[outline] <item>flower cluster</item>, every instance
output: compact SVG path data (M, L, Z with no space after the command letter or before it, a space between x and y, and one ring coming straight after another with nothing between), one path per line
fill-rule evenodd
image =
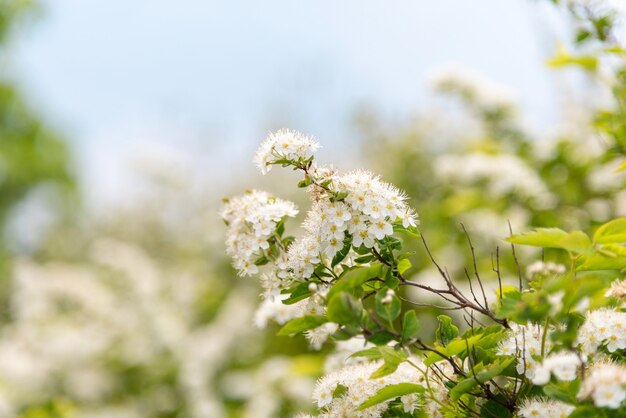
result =
M531 379L535 378L539 364L532 356L541 356L543 351L548 352L550 347L550 343L547 339L543 339L543 330L541 326L533 324L525 325L519 325L512 322L511 327L510 336L500 344L498 351L500 355L512 355L516 356L518 360L516 368L518 373ZM544 346L542 350L542 342Z
M551 374L554 374L559 381L573 381L577 376L578 368L582 365L583 359L577 354L573 352L560 352L549 355L545 358L541 364L536 367L532 381L535 385L546 385L550 380Z
M238 270L240 275L252 275L258 273L258 268L255 263L270 246L270 240L276 232L277 225L287 217L294 217L298 212L296 206L291 202L275 198L264 192L253 190L242 196L230 199L224 205L221 212L221 216L228 226L226 245L227 254L232 258L234 267Z
M491 155L479 152L475 152L463 156L447 155L438 158L435 162L436 173L441 179L466 185L471 184L485 184L487 192L493 197L503 197L514 193L525 198L531 199L534 207L544 209L553 206L554 198L541 178L520 158L510 155Z
M288 295L278 294L280 295L270 295L263 300L255 315L255 325L260 328L265 328L269 320L273 320L279 324L284 324L290 320L305 315L321 315L325 313L325 309L321 294L315 295L311 297L293 304L283 304Z
M597 407L606 407L614 409L619 408L622 403L626 398L626 368L620 365L603 361L599 361L591 367L587 376L583 381L582 386L578 395L581 399L591 398Z
M551 400L547 400L540 398L530 398L525 400L524 400L518 409L518 416L525 418L561 418L569 416L574 411L575 407L559 401Z
M464 68L460 68L452 67L438 69L431 77L431 82L436 89L445 92L451 92L460 94L461 96L474 102L480 107L488 111L496 111L500 109L512 110L516 105L516 101L515 92L503 85L498 84L476 73Z
M337 371L332 372L319 380L313 392L313 398L317 405L325 411L319 416L326 418L346 416L357 418L371 418L380 417L388 407L388 403L383 403L358 411L358 407L385 386L405 382L424 382L424 377L417 370L405 363L401 364L394 373L380 378L370 378L373 372L381 366L382 362L369 362L345 367ZM400 397L403 404L403 408L406 413L412 413L419 405L419 400L416 394L411 394ZM338 391L343 392L337 396Z
M255 155L254 162L264 175L271 170L272 164L293 161L303 162L309 159L319 147L319 144L312 138L297 132L286 129L283 129L271 134L268 137L262 144Z
M566 268L564 265L552 262L537 261L529 265L526 270L529 279L535 279L561 275L565 274Z
M626 348L626 313L616 311L612 309L599 309L588 312L585 323L581 327L578 334L578 340L581 345L583 353L590 354L595 353L601 345L605 345L607 350L612 353L618 349L622 349Z
M348 249L361 247L372 248L380 241L394 234L393 223L397 222L406 228L417 226L417 215L405 204L406 196L396 188L368 172L360 170L337 176L332 176L328 185L328 189L318 194L315 201L304 222L306 234L288 249L286 262L282 266L279 276L295 279L305 279L312 276L315 266L326 260L331 260L344 248ZM337 195L344 196L342 200L335 199Z
M617 280L612 283L610 288L606 291L605 296L608 297L612 297L620 299L626 298L626 279L621 281Z

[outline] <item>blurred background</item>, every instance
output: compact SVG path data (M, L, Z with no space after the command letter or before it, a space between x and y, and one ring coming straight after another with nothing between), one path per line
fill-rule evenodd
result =
M581 21L550 1L508 0L415 2L335 1L185 1L174 6L167 1L0 0L0 227L4 236L0 247L0 417L283 417L311 409L311 386L333 359L308 348L304 339L274 338L278 323L286 321L280 304L261 303L256 281L237 278L224 256L222 225L217 213L222 198L256 186L295 201L305 213L308 199L296 191L294 173L276 170L262 179L250 163L256 147L269 131L286 126L316 136L323 146L318 159L344 170L360 166L375 171L407 191L422 220L423 230L451 271L461 271L469 255L458 224L463 221L479 243L487 271L491 269L488 256L508 233L508 222L516 230L545 225L584 229L626 213L623 176L611 175L624 150L625 132L596 132L615 104L616 62L598 57L574 65L563 51L581 49ZM422 281L437 279L422 254L416 253L413 273ZM516 281L513 262L502 260L509 280ZM617 13L615 44L623 41Z

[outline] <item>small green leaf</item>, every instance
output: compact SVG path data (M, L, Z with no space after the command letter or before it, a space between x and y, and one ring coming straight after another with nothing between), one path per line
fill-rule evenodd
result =
M553 247L568 234L564 231L557 228L538 228L533 231L526 232L521 234L513 235L505 240L511 243L516 244L543 247Z
M402 350L387 346L378 346L377 349L381 355L381 357L385 363L370 376L371 379L382 377L390 374L394 372L398 368L399 364L407 359L407 354Z
M398 222L393 224L393 229L395 232L399 232L404 234L411 238L420 238L421 236L417 227L410 226L405 228L402 224L403 223Z
M408 258L404 258L400 260L397 265L398 271L401 275L402 274L410 268L413 266Z
M405 313L403 318L402 329L402 341L405 342L417 337L419 330L419 322L417 318L416 312L414 310L410 310Z
M456 401L464 394L468 392L479 384L473 377L469 377L459 381L449 392L449 395L452 400Z
M597 229L594 235L594 244L619 244L626 243L626 218L618 218L602 225Z
M580 67L585 70L592 71L596 70L598 63L598 58L594 56L590 55L585 55L575 56L571 55L566 51L562 47L557 53L555 57L551 58L547 63L551 68L557 68L566 66L573 65Z
M327 306L327 316L329 321L344 325L358 325L360 320L362 309L359 301L355 300L353 296L345 292L341 292L330 299Z
M445 315L440 315L437 317L439 324L436 331L436 337L444 346L446 345L459 334L458 327L452 324L452 321L450 317Z
M371 379L375 379L383 377L393 373L397 370L399 364L389 363L385 362L384 364L380 366L377 370L372 373L370 377Z
M483 384L497 376L501 375L506 368L514 361L514 358L509 358L496 362L486 367L481 364L474 366L474 373L468 373L469 377L460 381L455 387L450 390L450 397L454 400L458 400L463 395L479 384Z
M372 255L364 255L366 256L362 256L355 259L354 262L358 264L363 264L368 263L376 259L376 257Z
M312 293L309 289L309 282L305 282L300 284L294 288L292 288L290 296L286 299L281 302L286 305L290 305L298 302L309 297Z
M397 398L408 394L417 393L423 393L425 389L423 386L411 383L400 383L397 384L386 386L380 389L377 393L361 404L358 408L358 410L362 410L386 401L388 400Z
M495 418L493 417L502 418L509 418L513 416L510 410L505 406L502 403L505 403L506 399L502 399L501 403L492 399L488 399L481 407L480 412L482 417Z
M377 264L367 267L361 267L355 268L347 272L339 278L339 279L332 287L328 293L327 298L329 301L337 294L342 291L351 293L356 289L362 286L364 283L373 278L382 276L383 268L382 264Z
M312 329L316 328L329 321L325 317L321 316L305 315L305 316L293 319L286 323L279 331L277 335L280 336L287 336L296 334Z
M608 256L599 252L590 256L582 257L577 262L576 270L579 271L608 270L620 270L626 267L626 257L616 255Z
M367 341L372 343L378 346L387 344L395 338L394 335L386 331L381 331L374 334L367 338Z
M552 383L548 384L543 387L543 392L549 397L566 403L575 404L577 403L577 395L579 391L580 387L580 381L578 380L567 382L560 382L556 384Z
M337 252L333 258L331 263L331 267L335 267L337 265L342 261L343 261L348 254L351 248L351 239L352 238L348 237L344 240L344 244L341 250Z
M572 252L580 254L589 255L593 253L593 246L590 239L586 234L581 231L573 231L566 236L558 243L559 247Z
M378 347L373 347L371 348L370 348L358 351L349 356L351 357L349 358L356 357L365 357L370 359L375 360L382 358L382 355Z
M454 356L458 356L462 353L467 350L468 347L472 348L477 342L489 339L490 336L476 335L468 338L456 338L452 340L445 346L436 345L437 350L446 356L450 357ZM429 366L437 362L444 360L445 358L436 353L430 352L424 361L425 365Z
M300 188L304 188L309 186L312 182L310 176L306 175L304 179L298 182L297 186Z
M587 418L591 417L598 418L606 418L607 416L604 408L595 407L591 405L581 405L576 408L569 416L569 418Z
M395 363L399 364L408 358L407 353L401 349L388 346L382 346L377 348L381 354L385 362L391 363Z
M505 359L494 362L483 370L477 373L477 378L480 383L484 383L502 374L506 369L514 360L514 358L505 358Z
M509 242L515 244L534 246L546 248L555 248L562 249L580 254L589 255L593 253L593 246L588 236L581 231L575 231L568 233L557 228L537 228L536 230L517 235L513 235L506 240Z
M383 288L376 294L375 305L375 309L377 314L382 318L388 321L393 321L400 315L401 311L401 303L398 297L394 293L388 294L389 289Z

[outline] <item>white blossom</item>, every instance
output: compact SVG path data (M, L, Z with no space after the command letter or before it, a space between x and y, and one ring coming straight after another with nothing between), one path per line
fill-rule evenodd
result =
M532 380L534 384L540 385L544 385L548 383L550 379L550 373L554 374L557 379L561 381L571 381L576 379L578 369L582 364L581 358L576 353L570 352L560 352L551 354L544 359L542 363L537 366Z
M537 324L521 325L512 323L508 338L500 343L498 351L500 355L513 355L517 357L517 364L516 369L519 374L523 374L533 380L538 370L538 364L532 357L542 355L542 346L543 328ZM544 351L549 352L551 345L547 337L545 341ZM540 375L544 372L539 370Z
M611 287L606 291L605 296L608 297L614 297L620 299L626 298L626 279L622 280L618 280L611 283Z
M455 92L473 101L479 106L487 110L492 111L503 109L512 110L516 105L516 95L514 91L508 87L494 82L478 73L466 68L451 66L436 69L431 76L431 84L438 90L446 92Z
M528 279L536 279L539 277L545 277L555 275L555 276L562 275L566 273L566 268L564 265L552 262L536 261L528 266L526 271Z
M315 151L319 148L319 144L312 138L298 132L286 129L282 129L276 132L271 133L261 145L257 151L254 158L254 162L262 173L265 174L270 171L273 163L282 160L293 160L291 161L305 160L311 157Z
M370 378L372 374L383 362L367 362L343 367L326 375L319 380L313 392L313 399L319 408L323 408L324 412L321 416L327 416L331 417L346 416L357 418L373 418L380 417L387 409L387 401L368 408L359 412L358 407L382 388L389 385L405 382L412 382L419 383L424 382L424 377L415 368L403 362L394 373L380 378ZM406 396L402 400L405 411L413 411L420 401L414 396ZM339 386L345 387L346 391L341 396L332 397ZM418 359L411 359L417 364L422 364Z
M228 225L226 237L226 252L232 258L234 266L242 277L257 274L259 270L255 262L269 246L268 241L274 233L278 223L287 217L294 217L298 212L296 206L291 202L275 198L264 192L253 190L244 195L230 199L224 204L220 213L221 217Z
M586 321L581 327L578 334L578 340L584 353L591 354L596 352L599 346L606 345L607 350L612 353L618 349L622 349L626 348L626 313L616 311L612 309L598 309L587 313Z
M443 181L452 182L464 185L484 185L485 190L491 197L505 197L512 194L517 195L530 200L535 208L544 209L554 206L554 197L549 191L546 185L534 170L518 157L506 154L493 155L480 152L473 152L461 156L455 155L444 155L435 159L435 174Z
M626 369L624 366L604 361L599 361L590 368L586 377L583 381L578 397L582 399L591 397L595 405L601 407L607 407L613 409L618 409L626 397L626 392L625 388L626 382Z
M540 398L530 398L523 400L517 411L519 416L525 418L564 418L570 415L576 407L559 401L553 400L547 400Z

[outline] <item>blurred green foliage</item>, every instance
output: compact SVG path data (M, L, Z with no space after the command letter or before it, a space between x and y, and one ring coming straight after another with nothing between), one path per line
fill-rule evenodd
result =
M69 151L65 142L51 129L40 118L27 104L13 81L5 76L0 78L0 233L4 231L10 210L35 188L45 184L55 184L65 191L72 190L74 183ZM36 3L28 0L0 0L0 59L6 61L11 59L6 52L8 44L16 26L36 10Z

